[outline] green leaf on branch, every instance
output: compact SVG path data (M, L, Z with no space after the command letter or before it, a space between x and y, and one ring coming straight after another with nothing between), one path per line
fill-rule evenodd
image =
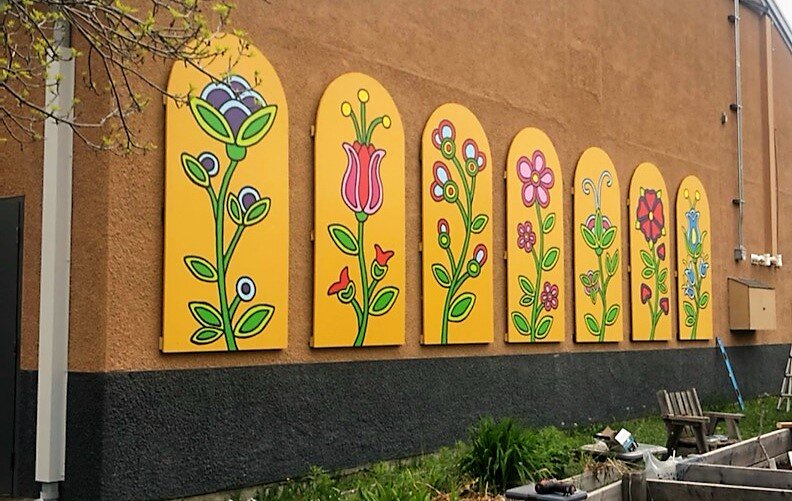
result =
M195 158L187 153L181 153L181 163L184 170L191 182L203 188L209 188L210 180L208 173L203 165Z
M274 123L275 118L277 111L277 105L268 105L258 110L249 116L242 124L236 139L236 144L243 147L249 147L254 145L260 141L269 131Z
M359 251L359 246L352 232L348 228L341 224L332 224L327 227L332 240L339 249L346 254L356 256Z
M542 229L543 233L548 234L552 231L555 225L556 219L555 213L550 213L545 218L542 225Z
M541 266L544 271L549 271L553 269L557 262L560 254L560 250L556 247L552 247L546 252L542 261Z
M242 225L242 212L240 204L238 199L235 194L229 193L227 196L227 202L226 207L229 215L233 222L237 225Z
M184 261L190 272L199 280L206 282L216 282L218 277L214 265L204 258L197 256L185 256Z
M690 302L688 301L684 301L683 304L683 308L687 316L691 317L691 318L695 316L695 309L694 305Z
M264 304L259 304L251 307L245 312L236 324L234 330L234 336L237 338L248 338L256 335L263 331L271 319L275 311L275 306Z
M440 263L436 263L431 266L432 272L436 281L444 288L449 288L451 284L451 278L448 272L444 266Z
M245 213L243 220L243 224L246 226L252 226L260 222L268 215L271 204L271 199L267 197L258 200L249 207Z
M700 309L705 309L709 301L709 293L705 292L700 296L699 301L699 305Z
M654 269L655 263L653 258L649 252L645 250L640 250L639 254L642 261L644 265L648 268Z
M194 318L202 325L206 327L210 327L222 329L223 323L220 312L212 305L208 303L199 301L188 302L188 306Z
M693 316L686 316L685 321L684 323L686 327L693 327L695 323L695 320Z
M653 269L648 267L644 267L641 272L641 276L645 279L649 279L653 277L654 275L654 271Z
M595 336L599 336L599 331L600 327L595 317L589 313L584 314L584 321L587 329L591 334Z
M585 243L589 248L596 249L598 246L597 241L595 236L591 229L589 229L585 224L581 224L581 233Z
M615 324L618 318L620 310L620 305L612 305L607 311L605 315L605 325L610 326Z
M389 286L381 289L376 293L369 307L369 313L373 316L380 316L386 314L394 305L397 299L399 292L398 288Z
M658 291L662 294L664 294L668 292L668 288L664 282L660 282L658 286Z
M487 224L489 219L487 215L483 214L478 214L473 220L471 224L471 231L476 234L481 233L485 228Z
M214 139L230 144L234 142L233 131L224 116L216 109L207 102L202 99L194 96L189 102L191 111L196 121L201 128L205 132Z
M524 294L533 296L534 288L530 280L525 276L519 274L518 279L519 285Z
M222 331L218 329L207 327L202 327L193 333L190 340L193 344L202 345L210 344L214 342L219 339L222 335Z
M613 243L616 237L617 229L615 226L612 226L603 232L602 238L602 242L601 244L603 249L608 249Z
M511 314L513 324L519 333L524 336L530 336L530 327L528 323L527 318L520 312L516 311Z
M476 297L475 295L469 292L465 292L456 297L450 305L449 315L448 319L452 322L462 322L467 318L475 305Z
M591 287L592 283L587 273L585 273L580 275L579 274L579 278L584 287Z
M619 250L617 249L612 256L608 253L606 253L606 270L608 275L611 275L615 274L618 268L619 260Z
M668 268L664 268L659 272L658 276L658 280L662 283L665 283L666 280L668 275Z
M535 339L544 339L549 333L551 329L554 319L552 316L547 315L541 318L536 328Z
M534 295L532 294L530 295L526 294L521 297L519 301L519 304L524 307L528 307L532 305L534 302Z

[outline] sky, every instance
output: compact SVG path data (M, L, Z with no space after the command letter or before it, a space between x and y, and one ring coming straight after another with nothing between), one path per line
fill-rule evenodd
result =
M776 0L776 2L779 7L790 25L792 25L792 0Z

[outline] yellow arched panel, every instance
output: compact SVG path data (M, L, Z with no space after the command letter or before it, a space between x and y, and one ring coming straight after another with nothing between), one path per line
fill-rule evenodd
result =
M509 324L506 342L559 342L564 340L565 326L565 293L563 185L560 162L553 143L545 133L536 128L526 128L519 132L512 142L507 160L507 235Z
M288 114L285 95L276 72L266 58L253 46L240 58L241 40L231 35L225 35L211 43L228 48L227 56L220 56L207 63L205 69L214 79L182 63L174 63L168 86L169 93L189 96L189 105L181 105L169 99L166 109L166 142L163 335L162 349L166 352L225 351L283 348L287 345L288 310L289 201L288 192Z
M482 126L472 112L459 104L448 103L441 106L430 116L422 135L423 265L424 344L442 344L487 343L493 340L493 316L492 195L492 158L488 142Z
M623 340L622 297L621 210L620 206L621 196L617 175L611 159L602 149L591 147L584 152L577 165L574 184L574 247L576 326L576 342L617 342Z
M315 144L315 225L314 294L314 331L312 341L313 347L351 347L404 344L405 333L405 190L404 133L400 115L389 93L379 82L364 74L348 72L332 81L322 96L317 113Z
M669 219L670 196L662 176L657 167L650 163L642 163L634 170L629 192L631 285L632 323L632 341L665 341L671 339L670 301L669 294L672 278L669 271L670 256L668 252L671 223Z
M678 307L679 329L679 340L708 340L713 338L712 297L712 285L711 214L706 192L700 180L694 176L687 176L682 182L678 190L676 206L677 224Z

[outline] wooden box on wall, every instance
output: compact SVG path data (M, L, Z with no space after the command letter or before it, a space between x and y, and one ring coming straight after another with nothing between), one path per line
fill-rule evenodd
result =
M728 285L730 330L776 330L776 317L775 292L773 288L767 284L754 280L746 279L728 278Z

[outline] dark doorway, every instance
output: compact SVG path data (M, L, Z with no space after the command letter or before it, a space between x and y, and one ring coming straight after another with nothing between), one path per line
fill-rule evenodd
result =
M0 198L0 494L11 494L13 478L14 444L16 403L16 394L18 366L19 322L19 306L21 250L22 198Z

